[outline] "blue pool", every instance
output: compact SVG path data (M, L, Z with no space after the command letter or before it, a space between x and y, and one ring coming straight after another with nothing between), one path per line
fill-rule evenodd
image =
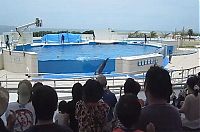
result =
M85 44L79 45L75 44L55 45L51 44L53 45L37 46L32 46L28 45L24 47L24 50L30 52L36 52L38 55L38 71L44 73L90 73L95 72L99 65L107 58L109 58L109 59L106 66L104 70L104 72L109 73L115 71L115 58L119 57L134 56L148 54L153 53L159 49L159 47L140 44ZM23 50L23 46L19 46L15 49L18 50Z

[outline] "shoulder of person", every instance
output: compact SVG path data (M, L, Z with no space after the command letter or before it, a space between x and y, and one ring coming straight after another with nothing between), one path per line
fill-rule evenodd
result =
M194 94L190 94L186 96L185 100L188 99L186 100L194 98L196 96Z

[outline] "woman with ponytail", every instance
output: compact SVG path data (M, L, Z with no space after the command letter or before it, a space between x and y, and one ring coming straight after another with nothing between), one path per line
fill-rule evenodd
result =
M188 78L187 82L188 94L186 97L184 102L182 106L179 111L180 113L184 113L185 117L186 118L182 118L182 123L183 127L189 128L192 129L200 129L200 92L200 81L199 77L195 76L191 76L193 77Z

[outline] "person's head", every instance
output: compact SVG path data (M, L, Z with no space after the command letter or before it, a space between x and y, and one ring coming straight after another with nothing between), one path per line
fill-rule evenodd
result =
M196 76L192 76L188 78L186 83L187 85L188 93L191 94L191 93L195 95L196 97L198 95L199 91L200 83L200 79Z
M44 85L40 82L36 82L35 84L34 82L33 89L39 87L40 87Z
M25 83L26 84L28 88L32 90L32 85L30 81L25 79L21 81L20 81L18 85L18 87L21 83Z
M2 116L6 110L8 105L9 99L9 94L7 90L5 88L1 87L0 88L0 116Z
M103 88L98 81L90 79L88 80L87 80L83 87L84 87L83 94L83 100L88 103L93 103L97 102L102 98L103 94Z
M32 91L33 94L35 90L36 92L36 89L41 87L42 86L44 85L40 82L36 82L33 86Z
M155 99L163 99L167 101L172 93L172 88L171 79L168 71L164 69L161 67L154 65L156 66L151 66L149 70L147 71L144 84L145 89L145 93L147 97L147 99L149 95Z
M27 80L22 80L24 81L20 81L18 85L18 92L17 90L18 98L18 102L21 104L28 104L26 103L30 102L32 91L32 87L31 83Z
M139 92L141 88L140 84L133 79L132 78L128 78L124 84L124 93L127 94L133 94L137 96L137 95Z
M54 113L57 109L58 97L56 92L52 87L45 85L42 86L35 91L32 97L32 103L35 110L35 113L38 120L44 120L42 121L52 120L53 118Z
M72 94L73 100L78 101L82 99L82 93L83 87L82 89L82 84L78 83L75 83L72 88Z
M64 100L60 101L60 102L58 106L58 111L62 112L60 113L65 113L67 108L67 102Z
M200 72L197 73L199 74L197 74L200 79Z
M119 120L125 127L130 128L134 125L136 125L139 119L141 110L141 106L136 96L132 94L127 94L129 95L124 95L120 97L119 101L116 107L116 113Z
M101 85L104 89L105 90L106 89L107 81L106 77L102 74L101 74L97 76L96 79Z

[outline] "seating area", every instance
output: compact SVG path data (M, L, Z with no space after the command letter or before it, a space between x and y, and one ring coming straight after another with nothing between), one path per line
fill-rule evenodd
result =
M168 71L158 66L152 66L146 73L143 86L141 86L139 82L133 78L127 78L117 93L115 88L111 87L108 79L102 74L98 75L91 79L91 78L86 79L79 82L74 82L71 90L66 91L61 94L71 95L72 98L59 97L60 89L55 89L51 86L47 85L42 82L38 82L32 83L27 80L23 80L18 83L17 89L17 98L11 102L9 102L9 96L7 90L1 86L0 92L1 110L2 119L6 119L0 128L9 131L32 131L36 128L43 131L48 131L50 127L56 131L67 131L82 132L86 131L103 132L145 131L150 132L169 131L199 131L200 115L197 104L200 104L200 78L198 74L189 77L186 81L185 87L188 91L182 91L176 94L175 95L170 75ZM141 89L144 94L145 92L144 98L139 97ZM186 118L182 118L179 113L183 113ZM195 112L191 112L190 108L195 108ZM178 100L181 105L177 106ZM191 106L195 104L196 108ZM48 127L44 126L44 122ZM9 88L9 94L11 95L10 90ZM184 99L180 100L182 96Z

